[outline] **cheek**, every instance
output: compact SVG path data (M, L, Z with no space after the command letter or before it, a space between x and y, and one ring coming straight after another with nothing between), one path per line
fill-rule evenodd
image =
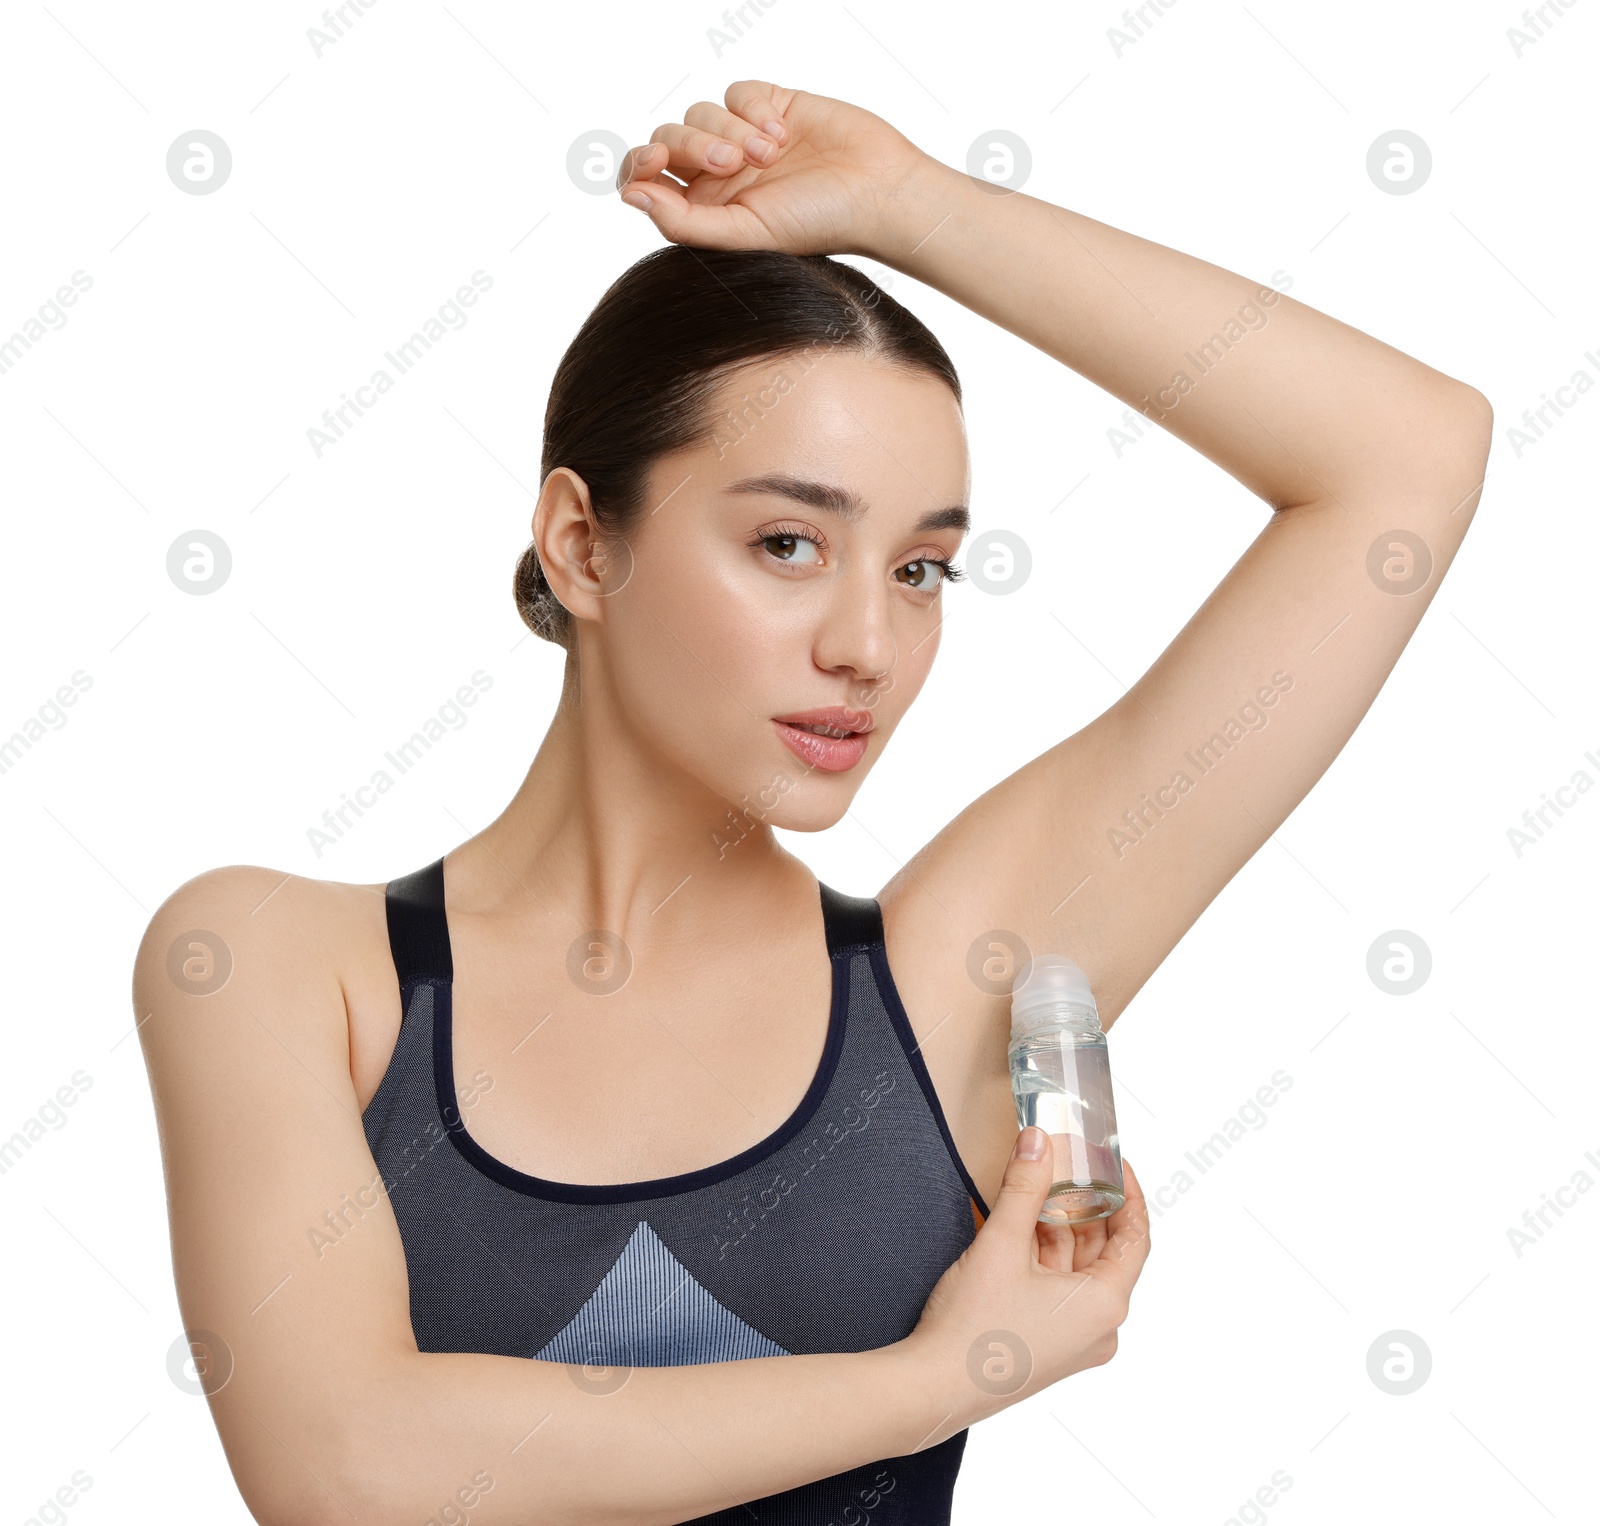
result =
M771 608L747 580L707 566L709 559L667 558L649 562L641 558L625 588L613 597L606 638L617 685L630 717L697 774L707 778L737 769L755 749L770 748L767 717L779 705L773 696L793 686L784 669L807 651Z
M606 637L620 700L630 721L683 769L735 798L756 778L793 765L792 757L773 736L769 715L814 699L824 681L813 665L817 612L798 589L752 575L738 563L676 548L639 559L625 587L612 597ZM936 627L930 634L927 613L907 609L895 615L898 658L889 678L875 688L863 689L850 699L873 712L880 737L872 751L879 753L926 682L940 641ZM798 791L789 808L804 803Z
M861 703L874 714L876 731L883 733L883 746L888 741L920 693L927 674L926 664L918 662L914 672L904 663L897 668L891 679L873 690L862 691Z

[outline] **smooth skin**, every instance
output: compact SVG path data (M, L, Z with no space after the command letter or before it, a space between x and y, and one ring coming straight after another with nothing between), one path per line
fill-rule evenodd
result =
M1109 1027L1190 925L1337 757L1415 629L1474 514L1493 424L1482 394L1342 323L1235 274L1023 194L993 195L860 107L763 82L739 81L630 153L619 190L645 193L662 236L698 246L866 255L951 295L1136 407L1169 386L1183 356L1253 301L1270 314L1160 421L1268 503L1272 517L1217 589L1124 698L964 809L880 890L889 960L960 1152L994 1212L935 1289L913 1334L882 1350L633 1371L617 1392L597 1398L565 1364L415 1351L399 1233L359 1126L401 1023L379 885L346 885L235 865L190 880L153 917L135 967L135 1002L160 1125L184 1324L223 1337L233 1373L209 1400L232 1467L258 1519L274 1523L425 1518L469 1488L476 1526L527 1520L667 1523L918 1448L1109 1357L1149 1247L1146 1206L1130 1169L1128 1206L1109 1223L1066 1233L1035 1224L1049 1170L1011 1155L1019 1137L1005 1066L1008 1007L968 978L968 949L995 927L1080 960ZM727 387L729 403L783 375L793 384L745 437L657 463L646 519L621 547L596 535L582 479L560 467L543 482L532 525L552 586L576 624L562 700L525 780L501 816L446 856L446 892L456 970L455 1074L489 1078L464 1116L478 1143L519 1169L565 1181L612 1182L675 1174L724 1159L774 1132L805 1092L822 1048L829 982L815 878L769 829L821 830L839 821L925 680L940 638L942 562L958 552L971 475L959 408L942 385L849 354L755 365ZM1258 731L1133 850L1116 854L1106 829L1281 669L1295 680ZM832 702L871 711L875 724L864 761L842 775L805 768L778 740L771 717ZM185 995L167 975L167 950L200 927L228 942L235 972L213 995ZM1395 598L1368 579L1368 547L1397 528L1422 537L1435 571L1423 590ZM560 975L594 928L620 935L634 960L628 984L599 1000ZM975 1337L998 1328L1024 1337L1033 1372L1010 1396L980 1390L966 1367ZM634 1097L627 1118L593 1117L596 1032L604 1029L611 1094ZM333 1209L344 1214L336 1243L313 1251L307 1235Z

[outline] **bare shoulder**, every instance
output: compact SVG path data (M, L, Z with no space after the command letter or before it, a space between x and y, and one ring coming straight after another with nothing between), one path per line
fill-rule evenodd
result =
M382 916L385 886L315 879L261 866L235 864L205 870L174 889L152 916L139 950L140 965L151 963L151 955L171 953L167 940L191 932L209 932L256 955L271 954L298 961L341 946L347 934L369 920L374 909Z
M153 1027L147 1021L156 1011L195 1011L193 1003L172 998L208 996L232 985L248 1010L271 1010L275 1023L294 1026L293 1038L326 1041L331 1035L311 1031L345 1010L344 988L361 977L364 951L383 922L383 887L309 878L262 866L235 864L205 870L175 888L151 916L134 962L133 997L146 1052L157 1033L178 1033L186 1026L180 1020Z
M375 901L382 924L382 889L314 880L252 865L232 865L203 872L174 889L150 919L134 964L133 997L160 1141L177 1294L186 1330L206 1332L232 1376L207 1397L231 1467L256 1521L325 1520L323 1479L341 1477L361 1447L360 1417L396 1359L414 1354L403 1247L386 1195L376 1192L360 1233L341 1239L338 1255L326 1257L316 1224L380 1180L361 1122L361 1108L351 1074L347 992L352 947Z

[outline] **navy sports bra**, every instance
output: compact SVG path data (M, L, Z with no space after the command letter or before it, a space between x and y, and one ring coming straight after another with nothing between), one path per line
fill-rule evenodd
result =
M887 965L879 903L819 886L833 976L829 1024L821 1064L796 1110L775 1132L727 1161L675 1176L625 1184L575 1185L530 1176L489 1155L467 1132L474 1088L455 1080L451 1040L452 963L441 859L387 885L387 925L401 993L403 1021L388 1067L363 1116L364 1131L397 1218L405 1253L414 1336L422 1351L483 1353L609 1367L697 1364L765 1356L870 1350L910 1335L934 1284L971 1241L989 1210L961 1162ZM918 1453L890 1458L697 1518L695 1526L796 1526L854 1521L945 1526L966 1439L965 1429Z

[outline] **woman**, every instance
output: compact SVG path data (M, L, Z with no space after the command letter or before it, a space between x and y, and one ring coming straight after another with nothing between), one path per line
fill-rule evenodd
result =
M523 784L500 818L435 862L382 886L313 881L235 865L183 885L151 920L134 990L162 1128L180 1301L230 1463L259 1520L945 1521L967 1425L1111 1355L1149 1239L1137 1178L1111 1221L1063 1232L1037 1223L1050 1169L1022 1152L1005 1064L1009 980L1036 949L1070 951L1088 971L1107 1025L1338 754L1414 630L1474 513L1492 427L1482 395L1346 325L1223 269L944 167L865 109L763 82L740 81L631 153L619 186L670 241L608 289L559 365L547 413L542 487L515 590L524 620L567 652L561 704ZM1215 461L1272 506L1271 520L1206 603L1122 701L969 805L871 899L824 888L772 835L837 823L927 678L963 533L969 475L958 380L922 324L831 253L866 254L962 301L1097 383Z

